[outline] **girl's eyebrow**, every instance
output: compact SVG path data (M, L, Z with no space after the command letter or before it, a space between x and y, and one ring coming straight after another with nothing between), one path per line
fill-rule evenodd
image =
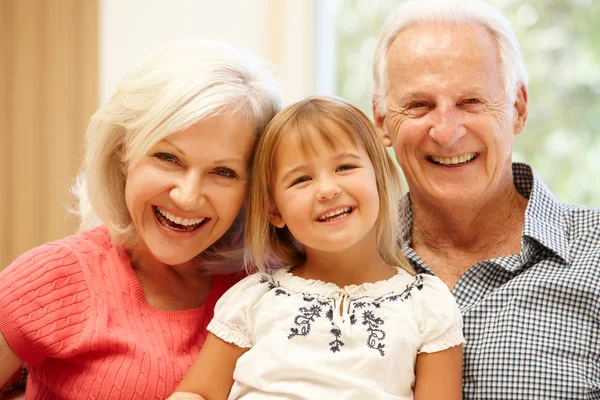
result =
M343 153L339 153L336 157L335 155L335 159L341 159L348 158L361 159L361 158L358 154L351 152L341 152Z
M286 181L290 175L292 175L305 168L306 166L306 164L301 164L289 170L285 173L281 179L282 181Z
M361 158L359 155L353 152L342 152L337 154L337 155L332 158L335 160L339 160L347 158L351 158L353 159L360 160ZM303 169L306 168L306 164L300 164L289 170L285 173L281 179L283 181L285 181L289 176L294 174Z

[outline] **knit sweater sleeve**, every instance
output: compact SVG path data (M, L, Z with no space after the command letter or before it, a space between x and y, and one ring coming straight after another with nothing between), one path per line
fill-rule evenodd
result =
M85 329L86 322L89 317L90 296L77 255L66 246L56 243L49 243L26 252L0 273L0 330L15 353L26 363L37 364L49 357L56 358L68 358L77 348Z

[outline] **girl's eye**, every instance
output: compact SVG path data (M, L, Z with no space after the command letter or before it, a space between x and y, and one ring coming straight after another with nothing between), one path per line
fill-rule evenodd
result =
M342 171L346 171L351 170L356 168L356 166L352 165L340 165L336 170L336 172Z
M154 157L158 158L159 160L164 161L170 163L177 163L178 161L177 157L171 154L167 153L159 153L161 152L154 154Z
M311 179L307 176L303 176L298 178L293 181L291 186L292 186L305 182L309 181Z
M220 167L215 170L215 172L216 174L223 177L230 178L236 178L238 177L237 173L233 170L229 168L221 167Z

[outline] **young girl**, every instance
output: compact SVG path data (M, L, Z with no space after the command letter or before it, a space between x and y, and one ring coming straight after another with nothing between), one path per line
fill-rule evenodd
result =
M312 97L288 107L274 118L259 141L255 155L249 192L246 236L247 262L260 270L241 281L227 292L216 305L214 318L209 325L209 335L195 363L170 399L260 399L269 398L304 399L461 399L462 337L460 313L449 290L437 277L416 274L400 250L398 207L401 188L398 173L370 121L361 111L339 99Z

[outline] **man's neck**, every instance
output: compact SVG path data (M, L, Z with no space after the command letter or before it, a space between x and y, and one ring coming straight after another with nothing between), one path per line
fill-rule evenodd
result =
M520 253L520 241L528 200L522 196L511 185L511 190L504 195L479 204L475 201L465 204L448 204L436 205L413 198L413 212L412 247L432 270L451 287L472 266L478 262L498 257Z

